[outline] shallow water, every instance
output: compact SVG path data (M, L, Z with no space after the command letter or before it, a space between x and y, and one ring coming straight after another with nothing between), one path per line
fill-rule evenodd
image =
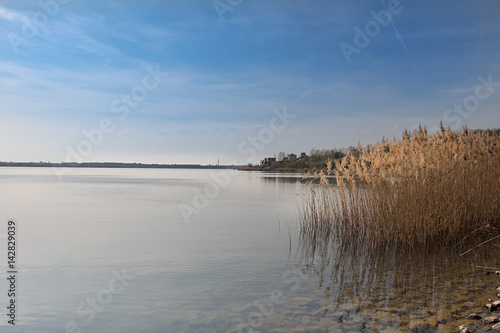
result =
M482 312L481 307L500 285L500 279L489 276L478 265L498 267L499 259L491 253L475 253L462 257L448 253L439 255L404 257L398 254L382 257L336 252L333 244L324 255L312 255L308 243L300 240L297 206L306 187L298 175L293 175L215 170L145 169L69 169L61 181L50 168L0 168L0 212L2 249L0 290L7 290L4 247L7 221L14 218L18 225L18 301L16 327L9 326L3 310L0 322L2 332L242 332L350 332L405 331L427 322L444 333L459 325L469 312ZM8 300L5 292L0 292L0 308L4 310ZM193 213L187 219L181 214L180 206Z

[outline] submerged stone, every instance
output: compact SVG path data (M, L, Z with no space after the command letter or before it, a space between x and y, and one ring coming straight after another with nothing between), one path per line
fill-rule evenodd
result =
M467 324L465 324L460 326L459 327L459 333L473 333L474 331L471 325Z
M471 320L478 320L482 319L482 317L476 313L471 313L473 314L470 314L467 318Z
M489 311L493 312L500 308L500 301L494 301L494 302L487 304L483 307L487 308Z
M417 333L421 333L436 332L435 327L428 323L424 323L426 324L421 324L413 327L407 332Z
M483 320L485 324L494 324L500 322L500 317L498 316L489 316L491 317L487 317Z

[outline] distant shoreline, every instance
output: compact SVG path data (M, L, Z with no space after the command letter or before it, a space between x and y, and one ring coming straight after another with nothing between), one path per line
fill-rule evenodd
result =
M287 167L271 169L270 168L254 167L240 167L236 169L239 171L250 171L269 172L280 172L299 173L304 173L304 169L286 168Z
M138 168L161 169L166 169L170 168L175 169L237 169L242 166L234 165L210 165L188 164L154 164L132 163L102 162L81 162L83 163L71 162L56 163L46 162L0 162L0 167L46 167L69 168Z

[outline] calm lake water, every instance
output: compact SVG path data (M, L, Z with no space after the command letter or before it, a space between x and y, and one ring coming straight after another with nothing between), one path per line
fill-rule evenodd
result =
M465 321L464 317L472 312L482 312L481 307L500 284L499 278L489 276L478 265L498 267L500 260L491 251L459 257L450 253L432 256L404 257L397 254L383 258L334 252L334 244L322 253L312 253L307 241L300 241L298 205L306 188L299 175L243 172L227 170L141 169L68 169L61 181L51 168L0 168L0 275L1 332L253 332L387 332L406 331L429 323L436 331L447 332ZM6 238L7 223L11 218L17 222L18 249L16 253L19 272L17 276L16 327L7 324Z

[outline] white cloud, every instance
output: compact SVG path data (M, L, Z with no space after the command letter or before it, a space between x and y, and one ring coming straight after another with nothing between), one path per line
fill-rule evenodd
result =
M10 21L21 20L26 17L18 13L7 9L2 7L0 7L0 18Z

